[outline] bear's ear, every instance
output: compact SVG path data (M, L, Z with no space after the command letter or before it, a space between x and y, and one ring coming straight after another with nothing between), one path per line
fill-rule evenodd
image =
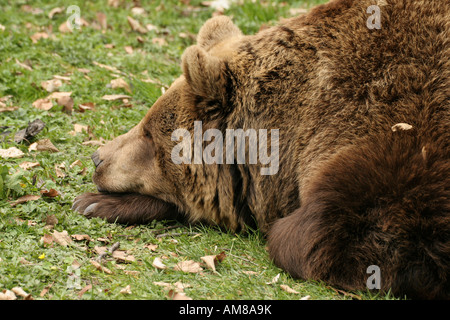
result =
M194 94L207 98L226 102L226 89L229 75L228 75L226 62L220 58L212 55L198 45L193 45L186 49L182 57L182 66L184 75Z
M239 36L243 35L241 31L236 25L235 26L229 17L225 16L218 16L207 20L200 30L197 37L197 41L198 45L207 51L213 47L216 44L228 38Z

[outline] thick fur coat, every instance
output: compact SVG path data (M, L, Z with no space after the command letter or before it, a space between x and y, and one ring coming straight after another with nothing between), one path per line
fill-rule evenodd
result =
M450 5L449 1L395 0L378 1L381 25L379 29L368 29L368 7L375 4L373 0L334 0L302 16L282 21L280 25L246 36L226 17L217 17L207 21L198 34L198 42L184 52L182 66L183 74L151 108L142 121L128 133L113 140L92 156L97 167L94 179L101 193L83 194L75 200L74 208L89 217L102 217L112 222L143 223L156 219L181 218L212 223L234 230L256 225L267 235L270 256L276 264L295 277L321 280L349 290L366 289L367 267L377 265L381 274L381 290L414 298L450 298L450 23ZM212 127L224 133L228 128L279 129L278 159L280 164L275 175L260 175L261 164L174 164L170 156L176 143L170 136L177 128L184 128L193 134L195 121L202 121L204 131Z

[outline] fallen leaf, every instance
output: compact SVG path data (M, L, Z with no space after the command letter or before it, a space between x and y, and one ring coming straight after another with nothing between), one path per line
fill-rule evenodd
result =
M15 60L18 65L27 70L31 71L33 70L31 66L32 65L30 65L26 63L22 63L16 58Z
M61 106L63 106L63 112L70 114L72 113L74 103L73 99L69 96L63 96L57 99L57 104Z
M300 293L286 285L280 285L280 288L285 291L289 293L295 294L299 294Z
M124 49L128 54L133 54L133 47L129 46L125 46Z
M131 289L130 285L127 285L126 287L120 290L120 293L123 294L131 294L132 292L131 293Z
M55 197L59 195L59 192L56 190L52 188L49 190L40 190L41 195L45 197L51 197L51 198Z
M156 268L162 270L166 269L167 267L161 260L160 258L156 257L153 262L152 265Z
M110 71L117 73L122 73L121 71L114 67L99 63L95 61L93 61L93 64Z
M158 46L163 46L167 45L167 43L165 39L163 38L158 38L156 37L152 39L152 43L155 44L160 45Z
M53 106L53 104L51 100L47 98L41 98L32 103L32 106L38 109L47 111L51 109Z
M216 265L220 262L222 262L225 257L225 252L223 252L217 255L210 255L202 257L201 258L205 263L207 267L215 272L216 270Z
M97 12L96 15L98 21L102 29L105 30L107 29L107 17L105 13L101 12Z
M121 250L116 250L112 253L112 257L116 259L119 262L125 262L127 263L136 261L134 256L129 254L125 251Z
M177 292L174 290L169 290L168 295L169 298L173 300L193 300L192 298L188 297L185 293L181 292Z
M59 152L59 151L52 143L49 139L42 139L30 145L29 150L30 151L34 150L41 151Z
M77 294L80 299L84 294L85 293L90 290L92 289L92 285L90 284L88 285L87 285L82 289L77 293L79 294Z
M72 241L66 230L64 230L61 232L54 230L52 234L53 237L55 241L56 242L62 246L66 247L67 246L72 243Z
M311 296L310 298L310 295L306 295L308 296L305 296L299 299L300 300L310 300Z
M158 247L158 245L154 244L147 244L149 245L145 245L144 248L147 248L152 251L156 251L156 250Z
M78 107L78 111L81 112L85 112L87 110L94 110L95 108L95 104L92 102L87 102L85 103L79 104Z
M66 175L63 170L65 170L65 164L63 163L59 164L55 164L55 171L57 178L64 178Z
M82 73L86 74L91 72L91 70L84 68L77 68L78 71Z
M122 99L127 99L131 98L131 96L119 94L115 94L111 95L105 95L101 98L108 101L112 101Z
M49 38L49 35L45 32L38 32L36 33L31 36L30 37L33 43L37 43L40 39L45 39Z
M91 259L90 262L96 269L103 272L108 274L112 274L112 271L106 267L103 266L96 261Z
M129 85L125 80L121 78L119 78L111 80L110 84L112 89L122 88L131 93L131 90Z
M280 278L280 274L277 274L271 281L266 283L268 285L274 284L274 283L278 282L279 278Z
M17 298L13 292L9 290L2 290L4 291L0 292L0 300L16 300Z
M58 90L62 85L62 81L58 79L50 79L52 80L42 81L41 84L42 88L44 88L47 92L51 93Z
M58 7L54 8L50 11L48 15L49 19L52 19L55 14L58 14L63 12L64 10L65 9L61 7Z
M52 287L53 283L50 284L45 287L44 288L40 293L39 295L40 297L44 297L48 292L51 287Z
M0 107L0 112L9 112L14 111L19 109L19 107L17 106L13 106L9 107Z
M15 287L10 290L16 294L16 295L21 297L25 299L23 300L33 300L32 296L24 291L21 287Z
M198 262L196 262L192 260L186 260L188 261L183 261L179 262L175 265L174 270L179 271L181 271L189 273L197 273L202 271L203 269Z
M75 234L70 236L77 241L87 240L90 241L91 239L89 235L85 234Z
M58 220L54 214L50 214L52 215L47 215L46 220L46 226L50 225L51 226L55 226L58 222Z
M141 25L138 21L129 16L127 16L127 19L129 24L133 31L136 31L143 34L147 33L147 29L142 26Z
M53 236L50 234L44 234L44 235L41 239L41 240L43 243L44 247L50 247L52 245L53 241Z
M0 157L5 158L20 158L24 156L24 153L19 149L15 147L11 147L7 149L0 149Z
M21 163L20 162L19 167L25 170L27 170L34 167L40 166L40 163L38 162L31 162L25 161Z
M144 9L141 7L133 7L131 10L132 14L135 15L139 15L137 16L145 14L145 9Z

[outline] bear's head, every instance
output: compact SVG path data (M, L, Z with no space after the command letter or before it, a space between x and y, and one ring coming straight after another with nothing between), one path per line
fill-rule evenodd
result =
M196 209L179 195L186 197L187 189L202 187L194 181L196 175L191 167L185 165L176 159L183 152L176 152L176 146L180 144L182 133L177 136L177 129L186 130L193 134L195 121L203 120L203 130L209 126L213 128L220 127L221 120L226 114L231 92L232 81L228 66L229 59L233 57L233 46L243 35L228 17L220 16L208 20L198 33L197 44L187 48L182 58L182 67L183 73L154 104L143 119L127 133L116 138L95 152L92 157L96 167L93 180L101 193L147 195L175 205L182 210L189 211ZM209 200L198 200L204 202Z

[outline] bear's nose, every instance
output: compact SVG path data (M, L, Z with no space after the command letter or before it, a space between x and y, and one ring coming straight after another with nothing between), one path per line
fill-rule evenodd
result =
M96 151L92 154L91 158L94 163L95 167L98 167L101 163L104 160L101 160L99 154L98 150Z

